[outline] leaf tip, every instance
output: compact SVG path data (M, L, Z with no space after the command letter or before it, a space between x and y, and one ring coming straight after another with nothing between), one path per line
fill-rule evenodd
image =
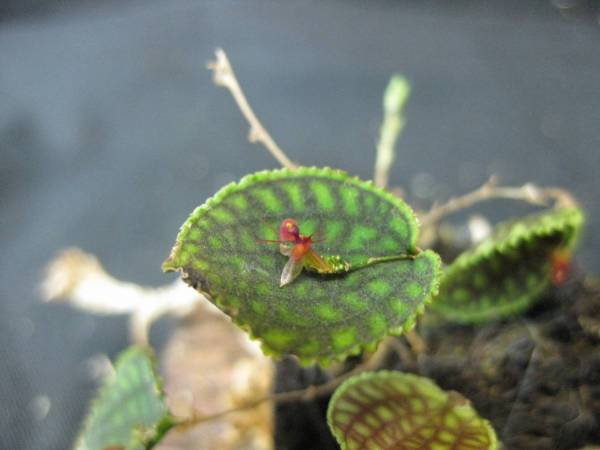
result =
M179 256L180 252L180 244L178 240L172 249L169 255L163 262L161 265L162 272L172 272L180 270L182 267L181 261Z
M161 268L163 272L171 272L175 271L179 268L174 259L171 255L169 258L168 258L162 263Z

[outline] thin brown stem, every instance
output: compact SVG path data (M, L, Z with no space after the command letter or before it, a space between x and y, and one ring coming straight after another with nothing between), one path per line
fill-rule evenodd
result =
M347 379L353 376L366 371L375 369L381 365L389 353L395 350L387 340L382 342L378 350L365 362L357 366L350 371L340 375L325 383L320 385L312 385L302 389L268 395L229 409L214 414L206 415L196 414L179 422L178 427L187 428L205 422L214 420L230 414L256 407L265 402L270 401L276 403L309 402L319 397L330 393Z
M570 193L562 189L553 187L547 188L541 188L533 184L528 183L518 187L507 187L497 186L497 177L493 176L477 189L462 196L452 198L444 204L438 205L434 205L430 211L419 218L423 225L430 225L437 222L444 217L455 212L468 208L479 202L500 198L523 201L529 203L540 206L547 206L549 201L554 201L556 206L571 206L577 203Z
M404 335L412 350L416 355L420 355L425 353L427 349L427 345L421 336L417 333L418 332L414 329L405 333Z
M240 110L250 126L248 137L249 141L253 143L261 143L277 160L281 165L287 168L295 169L296 165L289 159L283 151L276 143L258 119L247 100L245 95L240 86L234 71L225 52L221 48L215 51L216 60L208 63L207 68L213 71L213 79L215 83L228 89L232 95Z
M365 370L362 366L358 366L363 370L353 370L333 379L326 383L316 386L312 385L306 388L286 392L278 393L262 397L235 407L214 414L206 415L195 415L181 422L179 426L188 427L201 423L217 419L230 414L256 407L265 402L269 401L278 403L305 402L311 401L323 395L327 394L333 390L350 376Z

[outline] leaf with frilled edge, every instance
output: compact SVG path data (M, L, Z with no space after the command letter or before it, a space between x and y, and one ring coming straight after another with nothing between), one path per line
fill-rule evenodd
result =
M182 227L170 257L163 265L163 270L180 270L186 282L205 293L240 326L262 342L263 350L274 357L293 353L305 364L317 361L325 365L333 359L341 359L366 347L371 349L388 333L399 333L414 325L416 313L421 313L437 287L440 267L439 257L431 251L420 252L414 259L400 259L378 263L339 275L319 275L305 271L289 285L279 288L279 279L287 258L279 253L278 245L261 243L256 239L277 239L278 226L285 217L297 220L302 234L307 235L319 230L325 240L314 247L320 255L337 255L354 267L363 266L373 257L388 257L416 253L417 223L412 211L402 200L372 185L334 169L300 168L258 172L225 187L203 205L196 209Z
M104 383L92 404L80 435L75 446L75 450L103 450L109 448L119 448L125 450L148 450L158 443L174 422L167 408L159 379L154 367L154 358L149 349L138 347L131 347L120 355L115 366L115 372Z
M476 323L500 318L521 312L535 302L551 283L552 259L556 252L570 252L575 245L584 220L581 210L576 207L566 207L529 215L522 219L498 225L492 235L473 248L461 254L446 270L440 286L440 293L434 305L434 309L450 320L463 323Z
M375 449L380 450L416 450L420 449L447 450L495 450L497 446L496 434L487 420L481 418L466 399L456 392L445 392L428 378L399 372L381 371L360 374L349 379L338 388L330 400L327 413L327 419L331 430L343 450Z

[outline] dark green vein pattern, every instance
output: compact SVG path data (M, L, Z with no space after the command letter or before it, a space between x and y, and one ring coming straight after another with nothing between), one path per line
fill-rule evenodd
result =
M487 421L479 417L468 401L458 394L445 392L427 378L399 372L380 371L362 374L349 379L336 390L329 404L327 415L329 427L343 450L375 449L380 450L493 450L497 448L497 439L494 431Z
M551 257L554 252L561 249L571 250L575 245L584 220L582 212L578 208L570 207L533 214L517 221L508 222L498 226L492 236L473 248L460 255L446 270L440 288L440 294L433 307L449 320L466 323L486 321L499 318L522 311L532 304L549 287L551 270Z
M404 202L371 184L332 169L302 168L294 171L284 170L259 172L227 186L193 212L181 229L171 256L162 267L166 270L180 270L189 284L210 295L217 305L253 336L260 339L266 352L273 355L294 354L307 363L317 360L325 365L332 358L339 358L376 343L388 332L398 333L413 324L415 314L421 311L434 290L438 279L439 259L434 252L423 252L416 259L382 263L341 275L320 275L303 273L287 287L279 288L279 279L287 258L279 253L277 245L257 243L257 239L276 239L279 223L287 217L297 219L302 235L321 231L325 241L315 245L315 250L324 255L337 255L354 265L364 264L370 257L414 253L418 227L412 211Z
M92 404L81 433L75 446L75 450L101 450L113 447L129 450L144 450L152 448L162 437L172 424L154 367L153 357L148 349L137 347L131 347L120 355L115 366L115 373L107 379Z

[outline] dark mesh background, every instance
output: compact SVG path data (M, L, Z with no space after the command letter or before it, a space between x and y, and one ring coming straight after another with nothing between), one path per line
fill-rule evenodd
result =
M204 65L217 45L227 49L256 112L293 159L308 164L336 166L366 178L371 175L380 114L380 96L392 72L401 71L414 83L407 110L408 123L390 179L413 193L413 204L427 206L432 194L441 197L473 188L494 171L507 183L533 182L567 186L582 200L590 219L584 238L583 263L597 271L600 267L597 201L600 160L600 89L600 29L596 4L573 0L443 2L253 1L27 1L10 0L0 3L0 448L10 450L69 449L95 383L87 370L90 358L102 352L113 356L128 343L125 319L97 318L60 305L41 305L37 287L44 264L62 247L74 244L98 255L111 274L141 283L158 285L172 279L159 271L179 228L191 210L222 185L249 172L277 165L270 155L246 141L247 128L228 93L213 86ZM153 341L158 347L168 334L168 321L154 328ZM486 210L495 219L505 211L489 206Z

